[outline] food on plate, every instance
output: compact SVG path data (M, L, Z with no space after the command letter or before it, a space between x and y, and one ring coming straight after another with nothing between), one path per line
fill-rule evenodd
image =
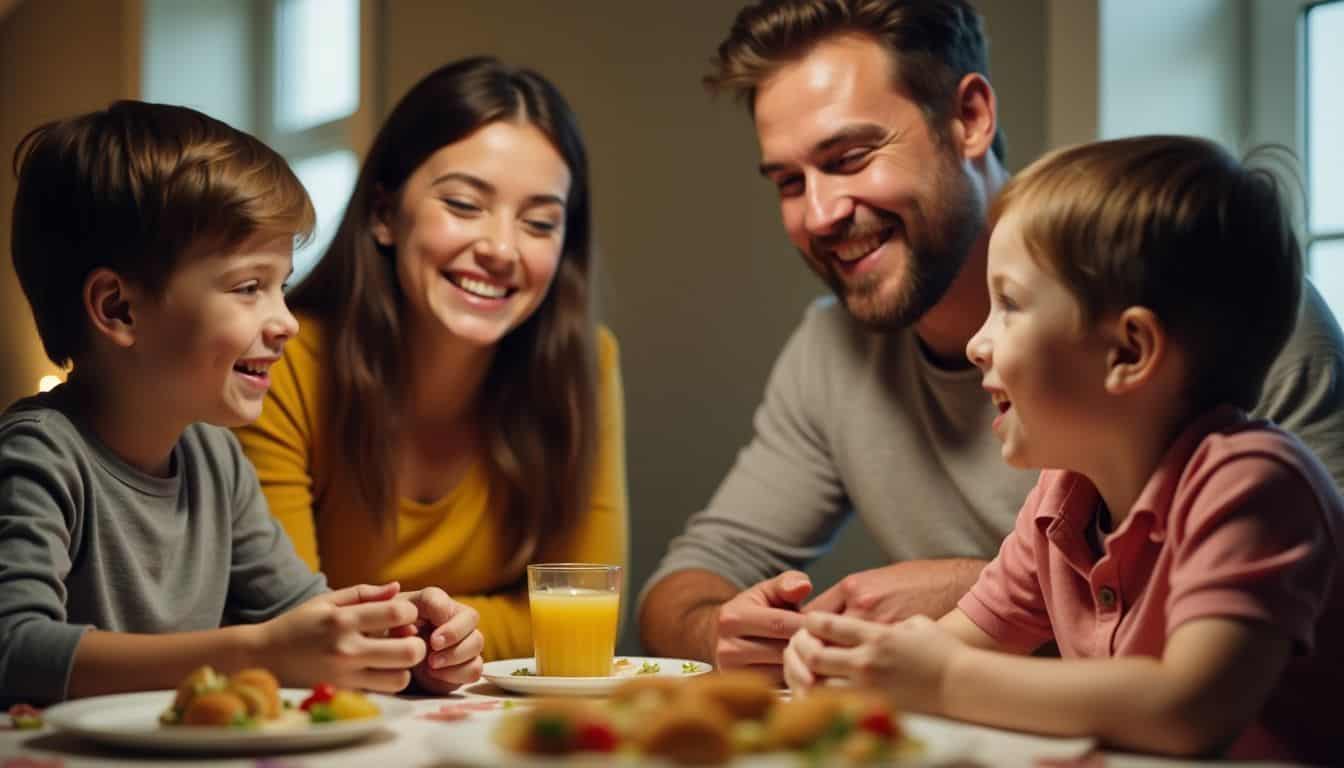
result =
M534 707L504 717L496 733L497 742L511 752L554 756L616 751L633 756L650 756L681 765L715 765L749 753L783 751L798 753L832 764L874 764L917 754L922 746L903 732L899 717L885 697L875 692L858 689L822 689L808 696L783 702L769 680L750 671L732 671L692 678L642 677L624 683L604 702L582 699L539 700Z
M40 729L43 725L41 710L26 703L19 703L10 707L7 712L15 729L24 730L31 730Z
M617 748L618 738L615 726L607 712L595 703L577 699L542 699L530 708L504 720L494 737L500 745L513 752L547 755L563 755L581 752L611 752Z
M255 727L299 727L314 723L375 717L380 713L378 707L361 692L337 689L326 683L319 683L297 711L280 697L280 683L269 670L258 668L245 669L228 676L220 674L207 665L192 671L178 686L172 706L159 717L163 725Z
M724 762L732 756L731 724L722 717L722 713L711 708L707 710L684 705L671 707L660 712L634 731L632 741L639 752L649 755L663 757L681 765L712 765Z

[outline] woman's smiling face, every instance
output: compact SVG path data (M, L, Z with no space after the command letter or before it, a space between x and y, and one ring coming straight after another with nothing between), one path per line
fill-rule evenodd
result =
M375 218L372 231L379 244L396 249L396 271L410 323L422 327L438 326L455 337L475 346L491 347L532 315L543 301L557 269L564 244L566 209L571 179L570 170L547 136L529 122L505 120L489 123L460 140L435 151L411 175Z

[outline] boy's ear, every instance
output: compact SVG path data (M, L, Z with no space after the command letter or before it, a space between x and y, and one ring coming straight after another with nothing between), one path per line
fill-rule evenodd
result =
M1168 338L1165 329L1155 314L1146 307L1133 306L1126 309L1110 323L1111 347L1107 354L1107 368L1105 387L1108 393L1119 394L1130 392L1150 382L1156 377L1168 354Z
M383 186L377 184L373 190L372 210L371 219L369 223L371 232L376 242L385 247L389 247L395 244L395 239L392 224L395 214L395 207L391 196Z
M85 281L83 293L83 308L95 331L119 347L128 348L134 345L135 337L133 302L135 292L125 279L110 269L100 268L93 271Z
M958 86L951 124L955 146L960 148L962 157L968 159L980 159L991 151L996 132L997 120L996 98L992 87L987 79L979 73L970 73L963 77Z

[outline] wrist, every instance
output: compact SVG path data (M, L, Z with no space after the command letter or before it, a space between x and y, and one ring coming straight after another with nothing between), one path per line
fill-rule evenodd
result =
M683 614L683 624L691 641L692 657L718 667L717 650L719 635L718 627L719 621L719 614L722 608L722 602L704 602L693 606Z
M226 628L223 630L230 633L229 646L232 665L234 670L252 667L269 667L266 658L265 650L267 643L267 622L259 624L241 625Z

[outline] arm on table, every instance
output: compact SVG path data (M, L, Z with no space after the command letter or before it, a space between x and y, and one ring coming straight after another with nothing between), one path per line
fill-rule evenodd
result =
M379 586L362 585L324 594L268 622L192 632L151 635L94 631L85 632L76 647L66 694L71 698L126 691L173 688L196 667L207 664L229 671L255 666L268 668L286 685L310 685L324 681L338 685L392 693L403 689L409 681L409 669L425 657L425 644L417 637L386 637L376 636L416 621L416 609L409 601L391 599L399 592L396 583Z
M907 561L851 574L803 606L803 612L822 611L889 623L916 615L941 616L951 611L975 582L987 561L967 558Z

